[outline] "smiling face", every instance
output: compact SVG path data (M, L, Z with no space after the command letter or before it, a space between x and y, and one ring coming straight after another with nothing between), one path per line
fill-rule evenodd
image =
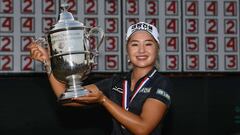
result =
M157 59L158 54L158 50L159 48L157 43L153 37L148 32L144 31L135 31L131 36L128 41L127 48L128 55L132 65L134 66L132 67L145 68L151 68L154 66Z

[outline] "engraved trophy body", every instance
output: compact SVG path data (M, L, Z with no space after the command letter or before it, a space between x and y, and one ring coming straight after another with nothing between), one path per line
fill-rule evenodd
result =
M62 5L63 10L60 14L60 17L58 21L49 32L47 36L47 42L49 46L50 50L50 56L52 72L54 76L58 81L63 82L67 84L67 88L63 94L58 98L59 102L64 103L71 102L71 98L81 96L87 94L89 90L85 90L82 86L82 82L87 76L91 71L94 61L95 56L97 56L98 50L104 38L104 34L103 30L99 27L88 27L84 26L82 22L75 21L71 13L66 10L67 5ZM99 42L96 48L90 48L89 41L90 36L99 36Z

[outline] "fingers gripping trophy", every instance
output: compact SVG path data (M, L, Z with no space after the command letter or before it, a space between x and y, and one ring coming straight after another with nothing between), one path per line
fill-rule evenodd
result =
M50 50L50 58L51 64L50 66L53 74L56 79L67 84L67 88L63 94L58 98L59 102L64 103L70 102L71 98L80 96L84 95L89 92L81 86L82 82L87 76L91 71L93 65L95 65L94 60L98 53L99 48L102 43L104 36L104 31L99 27L87 27L83 25L83 23L76 21L73 17L71 13L67 11L68 4L61 4L61 11L60 16L58 21L51 29L48 33L45 40L38 39L34 42L41 42L40 44L47 44ZM96 48L90 48L89 39L92 36L98 36L100 40ZM45 61L42 62L45 63Z

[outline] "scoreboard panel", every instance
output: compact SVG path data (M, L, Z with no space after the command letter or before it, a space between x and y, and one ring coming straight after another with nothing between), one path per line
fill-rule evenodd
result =
M123 39L125 42L126 33L127 29L130 25L139 21L144 21L156 26L158 29L160 36L160 47L158 63L160 71L167 72L182 72L181 65L181 54L182 50L180 44L182 42L180 37L181 35L181 9L181 5L180 1L176 0L167 1L151 0L141 1L143 0L127 0L123 2L123 22L124 30ZM130 68L127 58L126 50L126 43L124 43L123 53L124 55L124 71L128 71Z
M35 39L43 36L56 21L57 20L58 4L57 0L0 0L0 53L1 57L0 62L0 72L6 73L39 72L43 72L43 67L40 62L34 61L30 58L27 46Z
M240 72L239 65L239 0L210 0L200 1L184 0L182 4L183 6L183 46L183 71L186 72Z
M51 26L57 22L60 10L59 6L66 1L69 5L68 11L72 13L75 19L83 23L87 26L99 26L105 31L105 38L99 50L99 55L95 60L97 64L93 69L93 72L125 72L129 70L130 66L126 52L126 43L125 39L127 28L132 24L141 21L145 21L156 26L160 34L160 47L158 63L161 72L240 72L240 38L240 28L239 5L239 0L143 0L107 0L103 1L97 0L0 0L0 73L25 73L44 72L43 65L39 62L35 61L30 58L27 46L35 39L46 36ZM95 47L99 42L99 37L90 37L90 46Z

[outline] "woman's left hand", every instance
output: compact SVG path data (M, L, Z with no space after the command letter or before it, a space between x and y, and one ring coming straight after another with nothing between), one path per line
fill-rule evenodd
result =
M78 97L74 98L72 98L72 101L76 103L83 104L89 104L98 103L102 104L105 100L106 97L105 96L102 92L102 91L95 89L88 89L89 93L83 96Z

